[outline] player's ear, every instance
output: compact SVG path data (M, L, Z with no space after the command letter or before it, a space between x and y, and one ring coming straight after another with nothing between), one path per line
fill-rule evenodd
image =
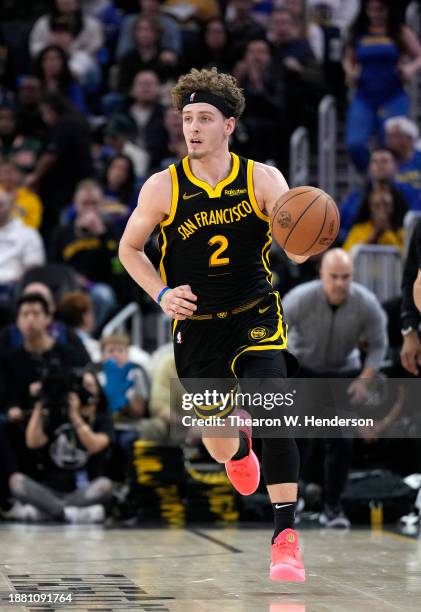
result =
M226 120L225 129L226 127L226 134L229 136L234 132L236 121L234 117L231 117Z

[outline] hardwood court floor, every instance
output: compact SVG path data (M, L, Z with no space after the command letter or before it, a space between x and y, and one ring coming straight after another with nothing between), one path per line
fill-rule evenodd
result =
M300 531L308 578L305 584L277 583L268 580L268 543L271 531L264 529L116 529L108 529L86 526L36 526L1 524L0 529L0 610L4 612L57 610L72 612L92 611L121 612L129 611L190 612L313 612L421 611L421 540L382 531L375 532L354 529L349 532L325 531L317 529ZM34 593L72 593L73 602L59 606L8 604L8 595L23 590Z

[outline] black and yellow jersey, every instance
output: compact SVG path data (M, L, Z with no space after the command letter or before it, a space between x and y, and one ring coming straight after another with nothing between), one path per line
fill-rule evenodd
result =
M268 294L272 290L269 257L271 234L269 218L260 209L255 198L253 186L253 162L231 152L232 166L229 176L212 188L209 184L195 177L190 168L188 156L169 168L172 180L172 201L169 217L161 223L159 242L161 254L160 273L164 282L171 287L188 284L198 297L196 314L205 314L229 310Z

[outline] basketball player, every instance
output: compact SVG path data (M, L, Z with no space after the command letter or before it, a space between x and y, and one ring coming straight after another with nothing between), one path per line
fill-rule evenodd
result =
M278 293L273 290L269 265L269 251L271 243L270 217L276 201L288 188L286 181L276 168L241 158L229 151L229 139L244 108L244 98L235 78L212 69L194 70L180 78L172 91L174 106L181 112L188 155L180 162L150 177L142 188L137 206L128 223L120 244L120 259L131 276L161 307L172 319L176 367L180 379L190 378L273 379L287 376L291 355L287 353L287 335ZM305 581L305 571L300 556L297 533L293 530L297 495L299 457L295 439L262 439L262 469L274 512L275 529L273 534L270 576L273 580ZM252 449L251 430L241 428L231 437L212 437L203 432L203 441L210 454L217 462L224 463L233 486L244 495L252 494L258 487L260 475L259 463ZM161 227L160 239L161 259L158 274L142 249L157 224ZM229 407L220 412L220 406L195 406L198 417L220 416L225 418L235 407ZM307 257L289 256L300 264Z

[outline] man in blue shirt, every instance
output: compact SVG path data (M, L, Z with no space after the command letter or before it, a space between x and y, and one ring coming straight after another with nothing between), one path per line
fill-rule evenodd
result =
M400 181L398 171L397 161L393 151L386 148L378 148L371 151L368 175L368 181L364 189L356 189L346 196L341 205L341 222L340 239L344 241L352 225L361 202L365 195L381 184L389 184L403 195L406 201L409 210L421 210L421 183L419 188L415 188L412 184Z

